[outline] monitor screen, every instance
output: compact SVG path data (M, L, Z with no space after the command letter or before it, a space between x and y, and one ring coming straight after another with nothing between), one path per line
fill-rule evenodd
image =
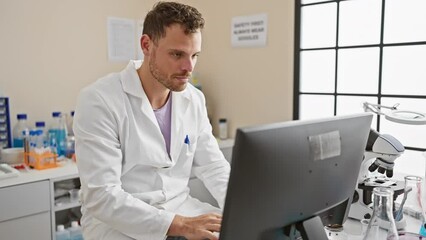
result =
M342 116L304 121L292 121L241 128L237 129L232 158L232 165L225 204L220 239L224 240L247 239L265 240L274 239L288 239L289 235L300 233L304 239L326 239L311 234L325 234L323 225L330 214L336 214L341 224L345 220L355 188L372 120L372 114L368 113L361 114Z

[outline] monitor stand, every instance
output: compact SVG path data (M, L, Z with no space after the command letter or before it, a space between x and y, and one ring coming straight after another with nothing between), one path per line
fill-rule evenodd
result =
M290 229L284 229L285 234L289 237L285 239L288 239L293 240L300 239L299 237L301 236L303 240L329 240L325 232L323 223L322 222L319 216L316 216L299 223L291 225Z

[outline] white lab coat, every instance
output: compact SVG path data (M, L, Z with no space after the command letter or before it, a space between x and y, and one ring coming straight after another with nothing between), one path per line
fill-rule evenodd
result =
M136 69L142 63L132 60L123 71L108 75L82 90L78 98L73 127L76 139L76 156L82 187L82 220L83 230L86 240L97 239L132 239L157 240L164 239L175 214L193 216L212 211L214 208L189 196L188 180L192 174L201 179L218 202L220 207L223 208L230 168L229 164L219 149L218 144L212 133L205 105L205 98L201 92L189 84L183 92L172 92L172 109L170 159L167 153L164 140L149 101L142 87ZM189 144L184 143L187 135L189 139Z

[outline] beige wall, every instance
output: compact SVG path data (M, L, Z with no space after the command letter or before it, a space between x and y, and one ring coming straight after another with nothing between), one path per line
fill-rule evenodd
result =
M137 19L145 15L150 7L145 5L142 0L77 0L67 1L45 0L0 0L0 91L10 98L11 117L14 122L18 113L23 112L29 114L29 123L41 120L50 121L52 111L61 111L69 113L75 106L77 94L82 87L111 71L116 71L124 67L127 63L112 63L107 61L107 17L112 16L126 18Z
M126 63L112 63L107 60L106 20L108 16L136 19L143 17L156 1L152 0L81 0L65 1L43 0L5 0L0 2L0 92L9 97L11 102L11 116L14 121L17 113L24 112L29 113L30 123L40 120L49 120L51 112L57 110L67 112L74 109L76 97L81 88L100 77L110 72L120 70ZM203 51L196 69L206 97L214 128L216 129L218 118L225 117L229 120L229 135L233 136L236 128L240 126L288 120L292 118L294 11L294 1L290 0L255 1L251 0L218 0L214 1L198 0L180 0L198 8L203 14L207 22L203 37ZM253 15L265 12L268 16L268 41L266 47L254 48L232 48L230 42L231 18L235 16Z
M199 74L199 78L208 101L208 105L212 116L212 123L216 133L218 118L225 117L229 120L230 135L233 136L237 127L248 125L288 120L292 119L293 89L294 10L294 0L286 0L257 1L253 0L225 0L207 1L187 0L186 2L198 7L205 17L206 25L203 37L203 50L196 70ZM255 48L231 48L231 19L236 16L252 15L266 13L268 17L268 25L267 46Z

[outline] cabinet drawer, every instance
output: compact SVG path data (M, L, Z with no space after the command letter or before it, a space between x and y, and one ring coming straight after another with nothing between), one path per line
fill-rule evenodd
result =
M41 213L25 217L15 219L2 222L0 222L0 227L1 239L8 240L24 240L28 239L43 240L47 240L52 239L51 232L50 216L49 212Z
M42 181L8 187L0 188L0 222L12 219L30 215L47 211L50 211L50 192L49 181Z

